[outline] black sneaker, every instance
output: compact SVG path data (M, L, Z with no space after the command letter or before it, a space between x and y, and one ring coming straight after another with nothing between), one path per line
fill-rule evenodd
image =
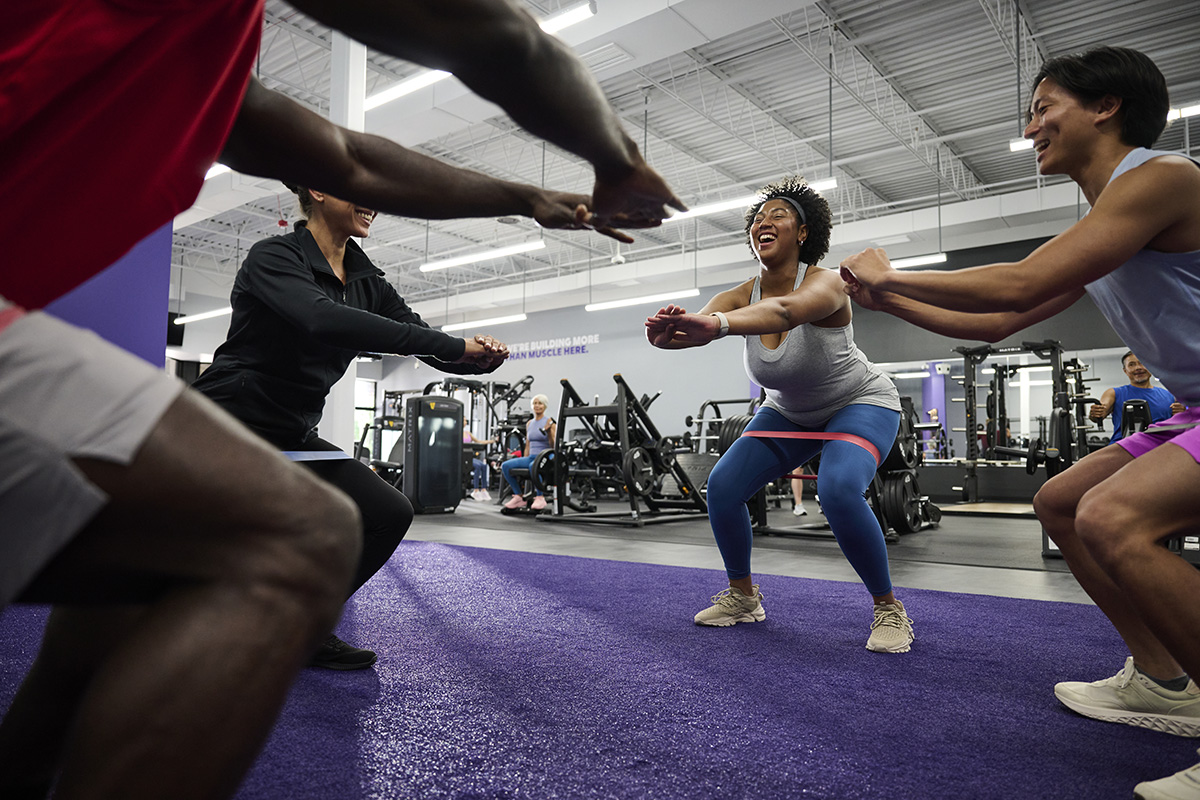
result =
M348 670L365 669L377 662L377 656L373 651L355 647L343 641L334 634L330 634L310 660L308 666L339 670Z

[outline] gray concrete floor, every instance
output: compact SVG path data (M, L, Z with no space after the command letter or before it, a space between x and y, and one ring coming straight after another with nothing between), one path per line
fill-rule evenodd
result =
M1035 519L944 516L939 526L903 536L888 548L894 586L1053 601L1091 603L1060 559L1042 559L1041 528ZM504 516L497 505L467 499L451 514L418 515L408 539L518 551L721 570L721 562L705 517L650 525L641 528L578 522L578 516L552 523L528 516ZM755 539L754 567L757 581L764 582L774 575L857 582L857 578L826 530L804 530L802 535L758 535ZM816 529L821 519L810 506L809 517L795 519L788 510L771 511L770 525L794 530L801 521Z

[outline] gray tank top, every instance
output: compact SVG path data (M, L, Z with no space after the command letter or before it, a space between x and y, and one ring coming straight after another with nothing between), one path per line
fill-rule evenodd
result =
M854 342L852 324L831 329L803 323L789 331L778 347L772 351L763 345L759 335L746 336L744 359L747 375L766 391L766 406L774 408L793 423L806 427L821 427L838 411L851 404L865 404L900 410L898 393L892 381L859 350ZM760 279L756 277L749 302L754 303L761 299ZM807 270L807 265L800 265L794 288L798 288Z

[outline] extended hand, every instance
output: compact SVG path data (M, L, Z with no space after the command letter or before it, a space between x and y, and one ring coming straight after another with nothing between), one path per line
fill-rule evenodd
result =
M459 359L459 363L468 363L487 371L493 370L505 361L509 355L508 346L488 335L477 335L472 338L464 339L465 349L463 357Z
M856 285L870 289L877 288L887 275L895 271L891 266L884 250L879 248L869 248L859 253L848 257L840 263L840 275L848 285Z
M686 206L673 192L662 177L647 164L639 154L633 169L618 177L597 176L592 195L594 215L592 222L598 228L634 228L657 227L668 216L667 207L686 212Z
M593 230L624 243L633 242L633 238L612 227L598 226L595 221L596 216L590 209L593 200L586 195L547 191L533 201L533 218L544 228L576 230Z
M715 316L683 313L681 308L678 313L660 313L648 319L646 323L648 339L657 346L656 338L661 340L662 334L657 331L671 330L671 339L681 340L693 345L707 344L715 339L720 330L720 323Z
M1094 404L1090 406L1088 415L1090 420L1097 421L1103 420L1107 414L1107 410L1103 404Z
M662 308L654 315L648 318L645 323L647 339L651 345L658 347L666 347L674 338L676 330L673 317L687 313L683 308L672 304Z
M881 291L874 291L864 286L851 278L844 283L843 290L855 303L867 310L878 311L886 310L884 298L889 294ZM842 274L843 279L846 280L846 275Z

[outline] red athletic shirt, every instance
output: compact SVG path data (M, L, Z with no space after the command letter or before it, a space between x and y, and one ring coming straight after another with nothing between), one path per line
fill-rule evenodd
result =
M137 242L191 206L232 127L260 43L263 0L16 0L5 3L0 39L0 295L27 308L39 308L112 264Z

